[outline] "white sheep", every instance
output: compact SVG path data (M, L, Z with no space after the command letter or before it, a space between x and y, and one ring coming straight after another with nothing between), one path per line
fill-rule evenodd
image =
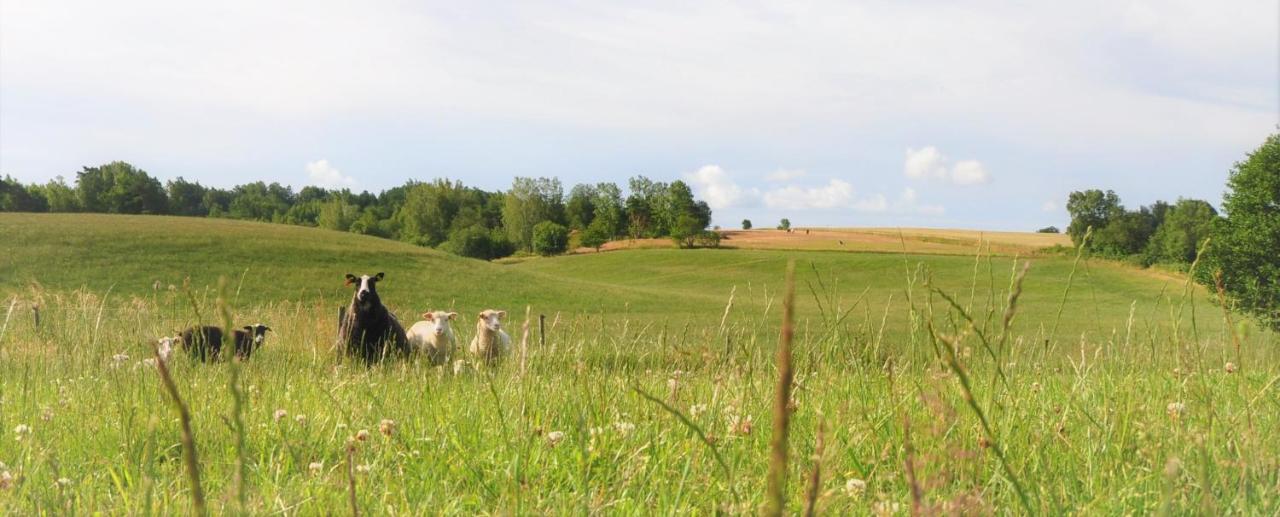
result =
M469 351L477 360L489 365L496 364L502 356L508 353L511 347L510 338L501 328L501 318L506 317L506 312L498 310L486 310L480 313L476 328L476 333L470 343Z
M424 353L432 365L439 365L448 363L454 354L456 347L456 337L450 325L451 321L457 316L457 312L431 311L422 314L423 321L416 322L405 332L411 349L417 352Z

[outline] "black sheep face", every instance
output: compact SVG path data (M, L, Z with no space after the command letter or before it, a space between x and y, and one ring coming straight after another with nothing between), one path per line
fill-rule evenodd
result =
M354 297L356 302L363 306L374 306L380 304L380 299L376 291L376 283L385 277L384 272L380 272L375 275L365 275L358 277L349 273L346 276L346 285L350 286L356 285Z
M254 349L258 348L264 343L266 331L267 332L272 330L268 327L260 323L243 327L245 332L252 336L252 343Z

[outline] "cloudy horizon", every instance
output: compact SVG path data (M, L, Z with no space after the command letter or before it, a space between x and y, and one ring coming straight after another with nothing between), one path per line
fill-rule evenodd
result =
M180 176L220 188L251 181L377 191L413 180L447 177L490 190L507 188L513 176L556 176L566 183L614 181L641 174L660 181L684 180L715 210L715 224L734 228L743 217L769 227L781 216L804 226L914 226L1025 230L1066 223L1065 198L1072 189L1114 189L1129 207L1188 196L1219 204L1228 169L1263 141L1280 123L1280 7L1270 1L1125 3L1094 1L1049 6L980 1L962 6L941 2L619 4L555 2L477 4L301 2L184 5L155 1L117 2L0 0L0 173L37 183L113 160L125 160L164 180Z

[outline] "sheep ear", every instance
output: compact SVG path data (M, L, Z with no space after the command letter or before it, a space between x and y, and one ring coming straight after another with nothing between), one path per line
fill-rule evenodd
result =
M251 333L255 330L254 329L253 326L245 326L242 328Z
M357 279L358 278L354 275L349 273L345 275L345 284L343 285L349 286L354 284Z
M507 315L506 311L501 311L501 310L496 312L499 318L503 318Z
M421 315L421 317L428 321L434 321L434 314L431 312L426 312Z
M449 312L448 315L448 319L450 320L454 320L458 314L459 313L453 312Z
M383 272L378 272L375 276L376 280L380 280L379 281L383 279L385 275Z

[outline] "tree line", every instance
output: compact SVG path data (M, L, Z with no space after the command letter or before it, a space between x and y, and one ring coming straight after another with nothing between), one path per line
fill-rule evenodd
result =
M1071 192L1066 206L1072 220L1067 230L1074 244L1090 253L1123 259L1143 265L1170 264L1190 271L1198 282L1226 296L1224 302L1254 317L1273 329L1280 330L1280 134L1274 134L1230 170L1220 215L1208 201L1181 198L1173 204L1161 201L1132 210L1125 208L1115 191L1090 190Z
M455 180L410 181L377 194L307 186L298 191L278 183L252 182L227 189L211 187L179 177L163 182L127 162L118 161L95 167L83 167L70 185L61 177L43 184L24 184L7 176L0 180L0 211L147 214L230 218L316 227L398 240L474 258L493 259L519 253L557 254L566 251L574 234L581 245L598 248L617 238L670 238L682 247L719 244L719 234L708 230L712 213L706 202L698 200L684 181L659 182L640 175L629 179L627 195L616 183L578 184L566 196L560 179L516 177L507 191L486 191Z

